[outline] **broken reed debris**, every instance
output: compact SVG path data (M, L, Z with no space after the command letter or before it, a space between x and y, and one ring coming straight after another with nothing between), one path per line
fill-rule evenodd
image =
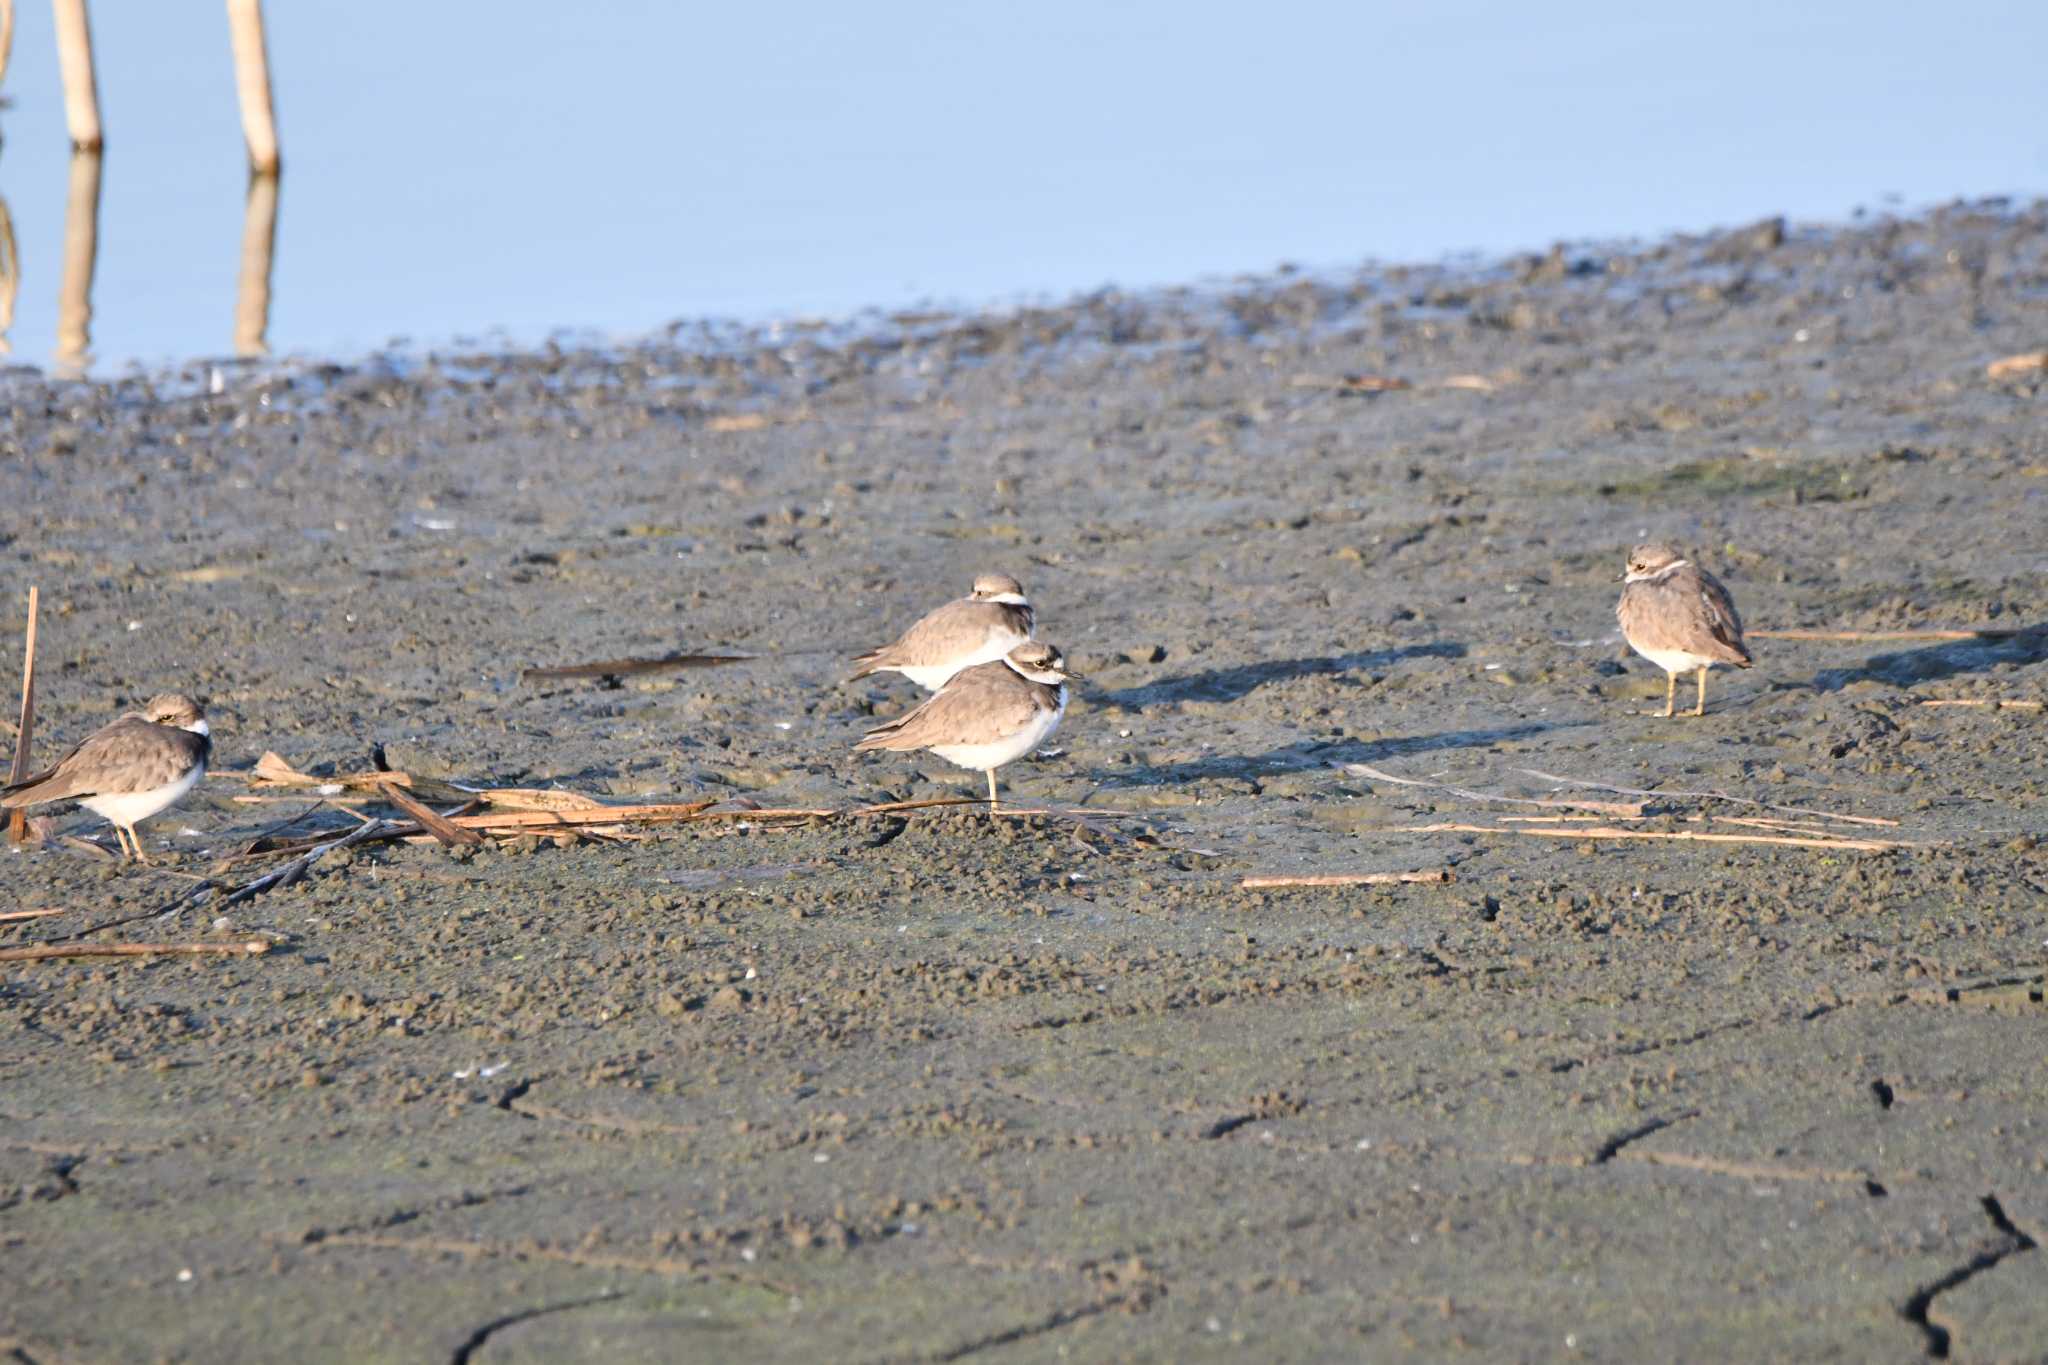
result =
M2038 352L2014 354L1989 363L1986 368L1987 377L1995 381L2048 373L2048 350Z
M1247 876L1239 882L1240 889L1305 888L1434 883L1448 883L1455 879L1449 867L1408 871L1307 875L1269 875Z
M328 800L343 791L362 792L362 800L386 802L410 818L403 820L374 820L338 803L336 808L365 823L346 838L347 844L434 840L448 846L531 835L568 843L580 838L631 839L635 827L663 824L715 822L744 823L770 829L950 806L986 807L982 798L944 797L843 807L764 807L745 801L703 799L686 802L609 805L583 793L553 789L470 787L383 769L325 777L304 773L274 752L265 752L249 776L251 787L309 790ZM278 857L317 857L339 844L332 830L266 844L267 839L312 814L309 808L215 864L216 875L242 864ZM1006 817L1042 815L1077 819L1142 818L1135 812L1106 810L1064 811L1031 808L1000 811ZM434 812L427 802L455 803L452 811Z
M273 946L268 940L253 940L207 943L50 943L0 949L0 961L28 961L69 958L174 955L260 956L269 953Z

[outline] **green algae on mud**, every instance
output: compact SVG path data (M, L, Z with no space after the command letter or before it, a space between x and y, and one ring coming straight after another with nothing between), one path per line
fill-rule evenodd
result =
M914 698L895 681L841 685L845 659L990 567L1023 578L1053 639L1091 676L1046 757L1005 770L1020 803L1142 811L1137 841L943 811L787 829L688 829L616 846L361 850L226 916L199 907L150 926L150 936L276 933L284 945L260 961L10 966L0 981L0 1265L14 1283L0 1337L29 1358L352 1359L740 1356L1229 1356L1833 1354L1999 1358L2039 1322L2047 1211L2040 986L2048 953L2041 713L1919 706L1924 699L2048 696L2045 389L1984 374L2048 328L2048 213L1970 205L1846 230L1736 233L1477 268L1399 268L879 327L621 348L229 371L221 394L169 382L0 380L0 547L44 595L41 742L60 743L163 685L207 693L225 774L155 826L187 870L301 807L239 804L233 775L272 748L311 772L357 771L378 742L397 766L444 779L835 808L973 789L937 760L855 758L851 739ZM1922 848L1877 854L1402 833L1490 812L1459 795L1374 781L1345 767L1540 796L1522 769L1887 817ZM1756 626L2017 628L2018 635L1928 645L1770 640L1700 720L1655 718L1662 681L1616 639L1611 578L1626 546L1653 535L1698 548ZM15 902L68 913L0 931L16 944L151 910L186 884L53 850L7 857ZM525 666L685 652L759 655L706 673L524 684ZM1242 891L1242 876L1444 867L1449 884ZM1373 394L1294 380L1356 372L1414 381Z

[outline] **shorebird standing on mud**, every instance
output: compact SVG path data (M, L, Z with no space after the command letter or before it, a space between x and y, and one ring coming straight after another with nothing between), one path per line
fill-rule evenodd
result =
M1032 639L1036 616L1019 581L1005 574L982 574L974 580L970 594L939 607L915 623L895 641L858 657L849 682L879 672L898 672L926 690L935 692L964 668L1000 660L1016 646Z
M124 855L148 864L134 826L176 803L204 777L212 743L202 706L181 694L166 694L154 698L139 711L125 714L79 743L53 767L18 784L0 789L0 806L10 809L72 799L111 822Z
M933 696L899 718L868 732L855 746L856 751L928 749L952 764L987 773L991 816L998 811L996 770L1032 751L1050 737L1061 720L1068 698L1067 682L1081 676L1068 670L1062 652L1048 644L1033 641L1020 644L999 660L966 668L951 679Z
M1743 627L1727 589L1720 581L1666 544L1648 543L1631 550L1621 581L1625 584L1616 610L1624 638L1632 649L1667 672L1667 704L1663 716L1674 716L1676 679L1680 673L1698 670L1698 695L1694 715L1703 716L1708 669L1718 664L1749 668L1753 659L1743 639Z

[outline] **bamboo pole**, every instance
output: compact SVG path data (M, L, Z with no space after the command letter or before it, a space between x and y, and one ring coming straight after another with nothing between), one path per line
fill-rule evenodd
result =
M4 80L9 61L14 28L14 0L0 0L0 84L4 84Z
M265 38L261 0L226 0L242 122L252 171L259 175L276 176L281 164Z
M24 781L30 776L34 710L35 663L39 606L39 588L30 586L28 598L28 611L23 668L22 696L15 752L8 781L11 786ZM18 845L27 843L26 808L17 807L12 813L9 825L9 837Z
M97 151L103 146L90 28L85 0L52 0L68 129L75 149Z
M241 357L258 357L268 354L267 330L279 195L279 177L274 171L251 173L247 194L234 322L234 350Z
M76 150L71 159L65 224L64 263L59 295L57 342L55 356L58 370L66 372L82 371L89 363L93 281L96 268L97 230L101 181L101 153L97 150Z

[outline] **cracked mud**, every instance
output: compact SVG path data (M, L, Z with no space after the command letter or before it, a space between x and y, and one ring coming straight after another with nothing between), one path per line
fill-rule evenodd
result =
M276 935L265 958L5 964L0 996L0 1359L325 1360L1266 1358L2037 1358L2048 1321L2047 715L1923 701L2048 701L2048 375L1985 371L2048 338L2048 211L1981 206L1827 232L1761 229L1469 267L1414 268L771 335L698 329L622 351L422 359L76 386L0 375L0 632L18 640L24 587L42 588L39 754L166 686L210 697L220 772L146 833L169 867L127 871L61 843L5 857L9 907L65 913L0 925L0 942ZM851 739L914 698L896 679L842 685L844 662L987 568L1019 574L1087 684L1046 756L1005 770L1006 799L1100 819L919 811L782 829L691 825L617 843L362 847L324 859L299 883L222 911L190 896L189 874L312 802L237 800L266 748L316 775L362 769L373 747L419 776L650 797L835 807L977 790L937 759L853 756ZM1756 639L1757 668L1713 679L1705 718L1660 719L1664 680L1615 639L1612 580L1626 546L1653 535L1698 548L1757 629L1983 631L1965 640ZM1630 789L1732 793L1655 802L1637 830L1876 835L1899 849L1518 836L1572 813L1470 797L1589 798L1526 770ZM720 669L522 684L521 668L701 650L760 656ZM1448 882L1240 890L1243 877L1443 869Z

